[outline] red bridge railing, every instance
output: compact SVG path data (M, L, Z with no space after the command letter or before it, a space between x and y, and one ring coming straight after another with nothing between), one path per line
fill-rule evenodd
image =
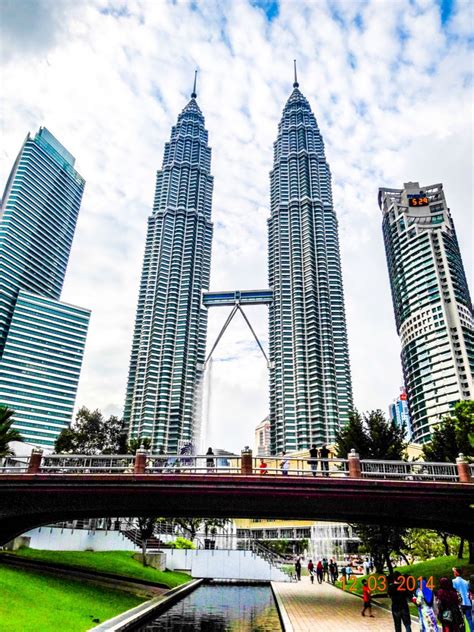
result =
M56 454L44 455L41 450L34 450L30 457L7 457L0 460L0 474L103 474L198 475L253 475L261 477L276 476L285 476L313 478L353 478L416 481L438 481L466 483L474 483L474 465L467 462L461 454L455 463L438 463L413 461L360 460L356 452L352 450L347 459L334 458L328 459L313 459L309 457L274 456L254 458L250 449L244 450L241 455L202 455L150 454L141 448L135 455L90 455Z

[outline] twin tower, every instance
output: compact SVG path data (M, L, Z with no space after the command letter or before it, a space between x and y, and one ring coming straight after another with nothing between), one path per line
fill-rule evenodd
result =
M352 394L336 214L333 207L330 170L325 157L323 140L310 105L300 90L295 74L293 90L284 108L274 148L273 168L270 175L271 213L268 223L269 290L262 301L269 304L269 343L271 444L273 453L303 449L313 444L332 443L338 428L347 421L352 405ZM207 312L213 300L203 301L203 292L209 290L213 228L211 217L213 182L208 134L194 88L189 102L180 114L165 148L162 168L157 174L153 211L149 218L144 260L135 325L124 415L131 437L151 437L153 449L174 453L187 442L196 442L200 420L200 400L199 389L205 365ZM254 303L252 292L234 292L233 297L237 303L247 296Z

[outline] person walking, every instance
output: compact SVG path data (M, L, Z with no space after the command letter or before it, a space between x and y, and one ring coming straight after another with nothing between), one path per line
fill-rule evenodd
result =
M458 567L454 567L453 569L454 578L452 581L453 586L460 596L461 598L461 609L465 618L466 618L470 632L473 632L473 626L472 609L473 605L469 595L469 582L462 577L462 568Z
M208 472L213 471L215 463L214 458L210 458L214 456L213 450L210 446L206 454L206 464L207 470Z
M323 577L324 581L329 581L329 566L327 558L323 558L322 562L323 566Z
M337 578L336 562L331 558L329 561L329 574L331 583L334 585Z
M371 596L371 592L367 584L367 580L363 578L362 582L363 590L363 607L361 613L361 615L365 617L366 610L369 610L369 616L373 618L371 602L372 600Z
M261 457L260 462L259 469L260 475L267 475L268 473L268 466L264 459L262 458Z
M420 628L420 632L439 632L436 616L433 609L434 601L434 592L428 587L426 579L422 577L421 583L417 588L414 596L412 600L418 608L418 612Z
M319 457L321 460L321 468L323 476L329 476L329 465L328 461L329 455L330 453L325 444L323 444L319 451Z
M388 579L388 594L391 600L391 608L393 620L394 622L395 632L401 632L403 622L406 632L411 632L411 618L409 613L408 600L412 595L405 589L405 584L401 583L401 574L396 570Z
M369 575L370 571L370 565L368 557L367 559L366 557L362 565L363 567L363 571L365 576Z
M319 584L322 584L323 578L323 565L321 560L319 560L317 564L316 569L317 580Z
M312 559L310 559L307 567L310 577L311 584L315 583L314 582L314 565L312 561Z
M474 575L473 573L470 577L468 585L468 595L471 601L472 606L471 613L471 617L474 621Z
M312 445L309 451L310 459L308 462L310 465L313 477L316 477L317 473L318 459L318 451L316 447L316 445Z
M297 581L300 581L301 579L301 562L300 557L297 557L295 564L295 571L297 579Z
M282 475L287 476L290 467L290 463L289 459L285 456L285 452L282 452L282 460L280 463L280 467L282 474Z
M449 578L444 577L439 580L439 588L436 594L436 602L438 613L438 618L442 625L442 632L463 632L465 627L463 614L459 605L459 601L458 594Z

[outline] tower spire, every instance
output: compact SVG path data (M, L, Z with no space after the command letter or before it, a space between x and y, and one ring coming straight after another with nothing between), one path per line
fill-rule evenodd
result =
M197 69L195 70L194 81L193 90L191 94L191 98L196 98L197 96L196 90L197 74Z
M294 80L293 87L298 89L299 85L297 78L297 72L296 63L296 59L294 59Z

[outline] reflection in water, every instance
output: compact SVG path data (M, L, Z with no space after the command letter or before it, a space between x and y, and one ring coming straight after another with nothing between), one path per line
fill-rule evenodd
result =
M139 629L139 632L249 632L279 632L281 627L270 586L209 585L200 587L175 605L152 622Z

